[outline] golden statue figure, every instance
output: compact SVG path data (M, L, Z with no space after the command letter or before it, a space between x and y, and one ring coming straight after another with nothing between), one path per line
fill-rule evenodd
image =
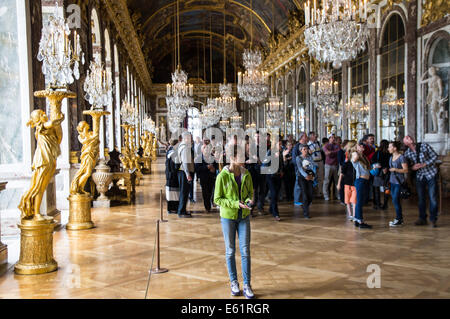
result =
M37 142L37 147L33 159L31 184L30 188L22 197L18 207L21 211L21 219L45 220L46 218L40 214L40 207L44 193L50 181L53 177L55 172L57 157L61 154L60 145L62 138L62 133L61 124L65 116L61 113L57 113L54 119L49 120L45 112L39 109L31 112L31 118L26 125L35 128L35 135Z
M152 148L151 152L152 156L152 160L155 161L157 156L157 140L156 136L152 134L151 136L152 138Z
M88 195L88 192L84 191L84 187L88 179L91 175L96 164L99 154L99 147L100 143L98 130L96 131L89 131L90 128L88 123L86 121L82 121L78 124L77 129L79 135L78 139L83 146L81 151L81 155L80 157L81 163L80 167L73 180L70 187L70 194L74 195L77 194L84 194Z

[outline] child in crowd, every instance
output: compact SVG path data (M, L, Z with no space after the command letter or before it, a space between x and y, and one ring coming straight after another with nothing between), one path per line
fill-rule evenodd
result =
M339 177L338 186L337 186L339 191L342 188L344 188L344 195L346 207L347 215L347 219L354 222L355 210L355 206L357 201L356 190L354 184L356 177L356 171L350 159L351 158L351 154L355 149L356 141L348 141L345 147L345 160L341 168L341 173Z

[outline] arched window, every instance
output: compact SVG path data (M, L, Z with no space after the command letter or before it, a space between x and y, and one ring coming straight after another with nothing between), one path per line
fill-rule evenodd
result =
M101 56L101 39L100 26L98 17L97 12L95 8L93 8L91 14L91 29L92 45L93 53L99 53Z
M381 51L381 122L381 139L393 140L403 136L405 131L404 126L405 111L404 107L405 87L405 46L404 42L405 30L401 16L397 14L393 14L389 19L386 24L382 34Z
M286 116L285 120L286 126L286 136L290 134L294 134L294 126L293 128L294 117L295 94L294 78L291 73L290 75L289 73L288 78L286 84L286 95L287 93L286 100L286 106L285 104L286 112Z
M114 111L112 103L111 105L108 105L106 110L110 112L110 115L106 116L105 120L106 128L105 130L106 134L106 145L109 151L112 151L114 147ZM112 74L111 65L112 67L111 47L110 42L110 38L109 34L108 29L105 29L104 35L105 41L105 67L107 74Z
M361 139L364 135L368 133L369 123L368 124L369 118L368 106L369 104L369 57L367 49L368 45L366 45L366 50L359 53L355 60L351 61L351 68L350 72L351 82L351 97L355 97L359 96L362 100L363 106L362 111L364 115L361 117L362 121L358 126L357 140ZM349 136L351 136L351 132L349 127Z
M25 123L22 123L22 119L28 120L29 116L29 110L22 113L20 111L20 106L22 103L21 85L25 83L26 78L21 78L24 74L20 72L21 55L27 55L26 50L22 51L20 38L26 37L26 34L21 34L18 23L18 2L14 0L5 0L0 7L0 28L2 32L0 34L0 91L1 95L0 104L0 119L0 165L19 164L23 161L23 136L22 131Z
M121 123L120 114L120 107L121 103L120 94L120 82L119 59L119 55L116 43L114 45L114 86L115 92L112 94L115 94L115 110L114 114L115 118L114 123L115 121L115 144L120 150L121 146L121 131L120 127Z
M130 86L131 81L130 76L129 67L127 64L126 68L127 74L127 89L126 87L127 100L130 104L131 102L131 90L130 88L131 84Z
M301 67L298 78L298 115L295 120L298 121L298 128L299 132L297 132L296 136L300 132L305 132L306 129L305 116L307 92L308 84L307 86L306 72L304 67ZM297 127L297 123L295 123L295 127Z

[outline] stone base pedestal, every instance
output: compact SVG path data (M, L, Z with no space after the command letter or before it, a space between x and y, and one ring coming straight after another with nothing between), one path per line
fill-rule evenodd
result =
M91 206L92 196L85 194L87 195L71 195L68 197L69 203L69 221L67 225L66 224L66 229L71 230L81 230L93 228L94 224L91 219Z
M111 201L108 199L104 200L97 200L93 202L93 207L96 208L109 208L111 205Z
M16 274L27 275L41 274L56 271L58 266L53 257L53 232L56 224L52 218L46 217L43 221L28 220L22 220L18 226L21 231L21 237L20 258L14 269Z
M424 142L428 143L435 150L438 155L447 155L447 154L450 150L450 134L447 134L428 133L426 134L425 135Z

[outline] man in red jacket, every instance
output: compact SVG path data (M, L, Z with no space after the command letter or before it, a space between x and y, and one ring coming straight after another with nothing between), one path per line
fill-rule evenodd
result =
M375 138L374 134L368 134L364 136L362 140L364 146L364 150L363 153L367 158L370 162L372 162L372 158L375 153L376 149L375 142Z

